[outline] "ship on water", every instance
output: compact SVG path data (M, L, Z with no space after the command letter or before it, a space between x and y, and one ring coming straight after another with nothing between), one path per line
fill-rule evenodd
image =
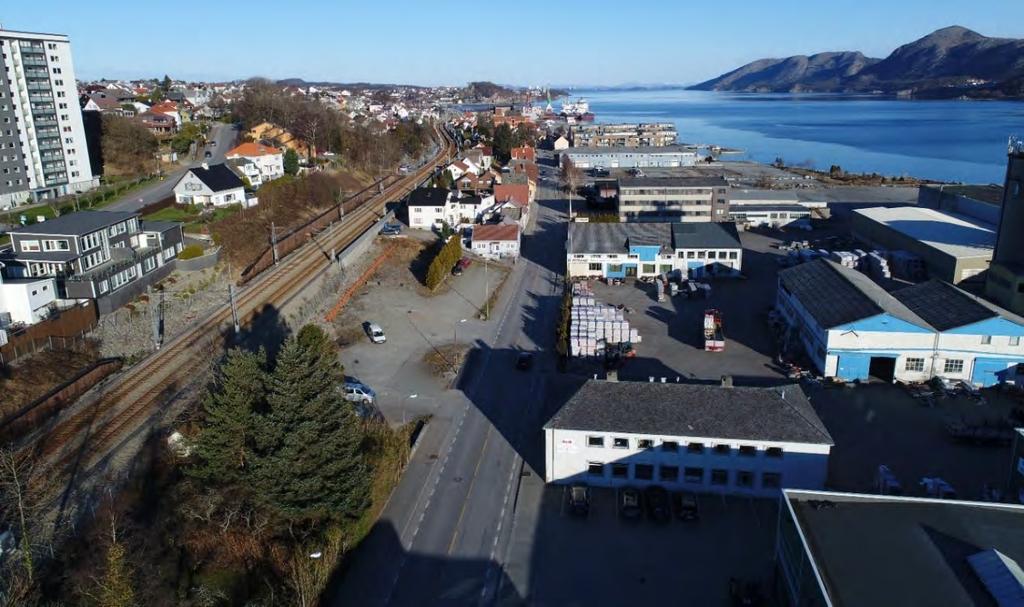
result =
M589 104L586 99L581 98L574 102L568 98L562 105L560 115L568 119L573 119L579 121L593 121L596 116L590 111Z

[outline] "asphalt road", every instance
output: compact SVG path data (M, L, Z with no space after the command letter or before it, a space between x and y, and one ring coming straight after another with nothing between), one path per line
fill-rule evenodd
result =
M135 191L120 200L105 206L103 210L114 211L134 211L172 195L174 186L187 169L182 168L166 174L165 179ZM215 147L202 149L198 152L199 158L188 165L199 166L205 161L213 164L223 161L227 152L234 146L239 134L238 128L234 125L226 124L217 122L212 127L212 138L215 143ZM203 152L208 149L212 152L211 159L203 159Z
M506 550L524 456L535 457L525 445L536 442L546 378L556 370L551 347L560 304L561 270L564 266L565 218L562 201L543 200L558 194L542 187L531 227L523 237L522 256L509 278L493 317L493 333L478 342L467 362L457 390L452 391L451 414L435 416L377 526L358 550L331 604L390 605L455 605L494 604L505 573L500 561ZM537 352L531 370L516 370L515 359L521 350Z

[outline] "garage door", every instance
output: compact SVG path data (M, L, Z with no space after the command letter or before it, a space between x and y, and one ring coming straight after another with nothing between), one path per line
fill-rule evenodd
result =
M871 360L871 355L855 354L841 354L838 360L838 364L836 376L843 380L850 381L859 379L864 380L868 380Z
M987 359L976 359L972 376L972 383L986 387L995 385L1007 379L1007 374L1014 365L1012 361Z

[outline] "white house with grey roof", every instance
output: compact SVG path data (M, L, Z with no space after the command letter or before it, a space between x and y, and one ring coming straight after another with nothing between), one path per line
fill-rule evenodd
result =
M742 271L743 249L734 223L570 223L566 268L569 277L602 278L634 278L651 277L675 271L692 278L702 278L708 276L738 276Z
M657 484L672 489L753 496L777 496L781 488L822 489L826 481L828 458L834 441L798 385L766 388L668 383L653 383L588 380L545 426L545 482L567 484L583 483L595 486L642 486Z
M777 307L788 327L785 342L790 347L801 346L822 375L849 381L877 378L886 381L925 381L935 377L966 381L982 387L1017 379L1017 366L1024 363L1024 319L947 283L935 280L903 288L890 293L863 274L830 261L820 259L780 271Z

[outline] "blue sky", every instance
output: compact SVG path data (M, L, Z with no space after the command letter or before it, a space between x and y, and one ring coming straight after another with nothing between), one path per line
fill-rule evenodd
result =
M896 47L946 25L964 25L989 36L1024 37L1024 0L770 0L642 0L607 2L601 0L415 1L208 0L146 5L109 0L75 1L18 3L17 11L0 14L6 29L70 34L77 74L82 78L127 78L168 74L181 78L218 80L257 76L421 84L459 84L482 79L521 85L565 84L694 83L758 58L836 50L860 50L871 56L885 56Z

